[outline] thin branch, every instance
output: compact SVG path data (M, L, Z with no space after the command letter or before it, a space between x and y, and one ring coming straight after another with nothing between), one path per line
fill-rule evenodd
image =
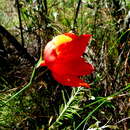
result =
M47 0L44 0L44 4L46 16L48 13L48 9L47 4Z
M77 25L77 20L80 7L82 0L79 0L78 5L76 11L75 17L74 20L72 31L75 32L75 29Z
M33 57L28 53L26 48L25 48L17 41L15 37L8 32L4 27L0 25L0 34L1 34L7 38L9 42L13 43L12 44L17 50L20 56L24 57L25 58L29 61L30 61L30 62L33 66L35 64L35 60L34 57Z
M127 118L124 118L121 120L115 123L116 124L118 124L125 121L130 119L130 117L125 117Z
M22 24L21 15L20 9L19 0L16 0L17 7L18 11L19 23L21 35L21 40L23 48L24 47L24 43L23 30Z

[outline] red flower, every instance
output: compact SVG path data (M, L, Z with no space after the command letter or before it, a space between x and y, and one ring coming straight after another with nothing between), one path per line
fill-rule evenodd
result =
M90 86L85 82L78 77L80 76L87 75L91 74L94 69L92 65L86 62L83 57L81 57L86 48L91 37L91 35L87 34L78 36L72 33L64 33L66 34L59 35L53 38L46 46L44 52L44 59L41 63L40 66L46 66L50 69L55 80L56 80L63 85L77 87L81 86L88 87Z

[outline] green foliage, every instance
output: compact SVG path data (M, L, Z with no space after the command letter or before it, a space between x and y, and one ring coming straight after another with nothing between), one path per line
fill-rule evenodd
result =
M65 119L73 119L74 117L74 115L76 115L80 117L80 115L78 113L79 110L81 110L79 103L80 105L80 99L84 98L83 97L83 92L84 88L80 87L82 88L73 88L72 93L71 91L71 96L69 97L69 101L66 101L66 99L64 95L64 93L62 90L63 101L64 99L64 104L61 105L59 111L59 115L56 120L49 128L50 129L56 129L56 126L58 129L59 125L62 125L63 123L62 121Z
M17 97L17 99L15 99L15 103L13 100L8 103L5 104L7 105L2 105L2 107L0 107L0 129L4 129L5 128L9 129L16 128L20 128L20 126L19 126L22 121L23 123L25 119L26 120L30 118L31 118L30 115L33 111L32 112L30 108L35 108L35 105L32 100L31 96L23 96L23 98L21 97ZM2 100L7 100L8 96L10 96L10 93L2 94L1 95Z
M7 55L4 57L0 52L0 58L7 59L9 66L6 71L0 66L0 129L25 129L25 128L37 130L45 129L56 130L60 129L63 130L78 130L85 129L89 130L115 129L123 129L130 126L124 125L129 123L130 110L128 105L129 101L130 86L129 81L130 72L129 67L130 67L129 56L130 55L129 48L130 48L129 41L129 31L125 21L129 8L129 1L119 0L106 1L100 0L82 0L79 11L77 14L76 24L74 24L77 8L78 0L34 0L19 0L23 29L23 34L25 42L25 48L27 48L29 53L39 60L41 48L54 36L65 32L74 31L78 34L92 34L93 36L91 43L88 48L87 55L84 55L84 58L90 61L95 67L95 72L90 76L85 76L86 81L90 83L91 87L90 89L80 87L78 88L71 88L60 85L52 79L50 72L43 68L32 71L32 66L22 58L19 58L14 48L3 38L2 38ZM19 20L17 13L17 6L13 7L14 4L10 1L0 0L0 23L11 30L11 31L20 42ZM13 13L11 10L13 8Z
M16 11L14 7L14 2L9 1L11 0L4 1L6 0L0 0L0 24L5 26L10 29L11 28L18 25L18 19Z

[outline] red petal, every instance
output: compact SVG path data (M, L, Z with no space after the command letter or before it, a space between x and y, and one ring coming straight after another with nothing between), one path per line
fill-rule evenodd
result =
M53 64L55 61L57 57L56 51L55 50L55 46L51 40L46 46L44 50L44 58L46 65Z
M51 71L59 74L64 75L68 74L66 75L71 75L80 76L87 75L91 74L94 69L94 67L90 64L86 62L85 62L83 58L67 57L65 58L67 59L60 59L56 61L50 69L53 70Z
M73 33L64 33L64 35L68 36L73 39L78 38L78 36Z
M46 66L46 64L44 60L42 60L39 66Z
M78 37L77 37L70 42L69 42L62 44L58 47L57 48L58 51L61 52L59 56L65 56L70 55L68 54L75 55L77 57L82 56L83 52L85 51L86 47L87 46L89 41L91 37L92 36L88 34L86 35L82 35Z
M53 75L54 79L63 85L67 86L78 87L83 86L89 88L90 87L89 84L86 83L82 80L75 76L67 75L59 75L55 73L51 74Z

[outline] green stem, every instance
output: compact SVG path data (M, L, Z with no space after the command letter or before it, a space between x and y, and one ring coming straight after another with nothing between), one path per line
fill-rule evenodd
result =
M130 88L130 84L129 83L126 87L115 93L107 97L103 97L100 99L89 104L85 106L85 108L87 107L91 107L90 106L98 103L105 100L112 100L113 98L114 97L118 95L122 92Z
M130 82L128 85L119 91L107 97L107 98L116 96L120 94L122 92L130 88Z
M97 106L94 110L89 113L87 117L83 118L85 119L73 130L77 130L84 122L87 122L91 115L102 106L105 102L105 100Z
M54 127L56 123L57 124L60 120L62 116L63 118L63 116L66 111L70 106L73 101L79 92L80 91L83 89L79 87L78 89L77 87L77 91L73 93L72 91L73 94L72 95L67 103L67 105L66 103L64 108L56 120L49 128L50 129ZM74 87L73 91L75 89Z
M117 44L118 44L122 37L129 31L130 31L130 29L127 30L119 37L115 43L116 44L112 44L114 45L110 48L112 49L109 49L108 54L110 54L112 50L115 46Z
M129 84L124 88L120 90L120 91L113 94L109 96L98 100L92 103L87 105L86 107L88 107L95 104L99 102L101 102L93 111L89 113L87 117L73 130L77 130L84 122L87 122L90 117L90 115L91 117L93 113L97 110L108 100L112 100L113 98L114 97L118 95L122 92L130 88L130 84Z
M33 79L35 74L36 68L34 67L30 80L28 84L26 85L19 91L12 96L6 101L3 103L6 104L17 96L26 89L30 86L31 86Z

